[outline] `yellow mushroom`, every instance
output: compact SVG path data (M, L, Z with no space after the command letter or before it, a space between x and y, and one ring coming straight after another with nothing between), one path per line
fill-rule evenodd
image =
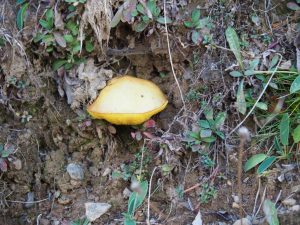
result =
M166 107L168 102L166 96L162 92L157 85L150 81L129 76L123 76L121 77L112 79L104 89L100 93L94 103L88 106L87 110L91 115L93 117L99 119L104 119L113 124L122 125L137 125L142 123L149 119L153 115L158 113Z

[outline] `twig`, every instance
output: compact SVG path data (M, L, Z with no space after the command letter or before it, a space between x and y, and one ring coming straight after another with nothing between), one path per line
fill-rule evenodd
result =
M44 199L35 201L21 201L7 200L5 201L12 203L16 203L27 204L31 204L43 202L49 200L48 198Z
M152 180L155 172L157 168L158 167L155 167L152 172L149 183L148 197L148 201L147 214L147 221L146 219L147 225L150 225L150 202L151 192Z
M175 72L173 63L172 58L172 56L170 48L170 43L168 29L166 18L166 0L163 1L164 9L164 21L166 36L167 40L168 52L171 66L172 72L178 88L180 93L180 95L183 105L184 111L186 111L186 107L182 91L176 75Z
M275 54L278 54L280 57L279 61L277 65L278 66L276 66L274 71L272 71L272 73L269 79L259 96L255 103L251 109L242 121L230 132L226 138L230 137L247 119L252 113L256 107L256 106L259 102L265 92L271 81L278 68L278 67L282 60L282 55L278 53Z

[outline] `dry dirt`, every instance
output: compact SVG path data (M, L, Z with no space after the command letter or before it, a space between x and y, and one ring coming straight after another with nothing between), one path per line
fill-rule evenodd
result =
M64 87L59 74L46 67L44 63L28 54L27 58L16 48L7 47L1 54L0 77L0 143L14 144L16 150L8 167L8 171L0 174L0 225L27 225L31 224L50 225L66 225L79 218L83 218L85 214L84 202L105 202L112 205L111 209L92 224L122 224L122 213L126 212L128 199L124 194L124 190L130 187L130 182L122 179L113 179L112 173L120 169L122 164L130 164L135 161L135 155L145 142L133 140L130 134L138 128L117 126L113 127L102 121L89 119L85 111L86 101L95 91L83 97L71 107L68 97L60 92ZM188 113L182 117L182 101L171 70L165 34L156 32L149 37L138 37L125 25L112 32L107 57L119 57L117 63L112 63L105 69L115 74L130 74L155 82L166 94L170 103L165 111L154 117L157 126L150 131L156 138L146 144L149 161L143 170L148 181L154 168L167 164L173 166L171 172L164 174L161 169L157 169L152 179L152 187L155 191L151 197L151 216L157 224L183 225L192 223L200 209L204 224L232 224L240 217L239 209L233 207L234 197L238 195L237 181L238 139L234 138L225 145L218 141L210 152L216 164L212 169L205 169L201 163L200 156L190 151L181 143L183 132L192 127L194 122L200 114L198 102L188 103ZM179 79L182 91L185 95L192 89L204 90L202 98L208 100L219 99L210 103L217 110L227 110L230 114L234 97L231 88L233 82L224 70L234 60L233 56L218 49L207 49L203 46L190 46L185 49L177 38L171 38L171 44L174 67ZM293 189L300 184L299 171L296 167L284 174L285 180L279 183L278 178L282 173L282 165L276 165L265 178L258 178L255 172L242 173L242 198L243 216L250 215L257 210L265 192L265 197L274 201L279 197L279 203L291 194ZM192 187L205 182L215 185L217 197L205 204L198 202L202 187ZM66 168L69 163L78 163L84 169L84 179L79 181L72 180L67 172ZM282 209L281 224L292 225L300 224L299 214ZM146 224L147 204L143 204L136 214L137 221ZM259 152L254 143L248 142L243 161L254 153ZM228 132L240 119L236 114L232 114L224 129ZM131 52L121 52L113 50L134 43L135 51ZM184 37L185 29L170 32L171 37ZM178 198L177 187L187 190L182 198ZM259 224L267 224L262 220L263 214L261 209L257 216ZM26 83L24 88L17 87L17 83L12 83L13 79ZM300 198L300 189L292 196L299 204ZM194 69L189 66L194 63L195 57L199 57ZM21 167L15 166L14 162L21 160ZM101 82L110 79L110 74ZM255 204L257 192L259 192L257 203ZM160 72L164 72L166 76L160 76ZM248 128L254 123L250 120ZM218 44L224 45L224 40ZM34 198L28 198L32 193Z

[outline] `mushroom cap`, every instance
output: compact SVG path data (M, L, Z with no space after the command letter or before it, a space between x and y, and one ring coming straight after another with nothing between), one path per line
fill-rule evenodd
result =
M87 109L91 116L98 119L104 119L113 124L122 125L137 125L142 123L149 119L152 116L158 113L164 109L168 102L166 96L162 92L157 85L150 81L129 76L123 76L121 77L112 79L104 89L100 93L96 100Z

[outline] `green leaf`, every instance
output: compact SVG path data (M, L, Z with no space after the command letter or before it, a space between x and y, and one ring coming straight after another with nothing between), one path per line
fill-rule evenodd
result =
M300 6L294 2L289 2L288 4L287 2L287 7L292 10L296 11L300 10Z
M1 153L1 157L4 158L5 158L14 153L15 149L15 146L10 144L6 144L4 147L4 148Z
M255 74L255 71L253 70L246 70L244 73L245 76L250 76Z
M66 27L69 31L70 30L73 35L76 36L78 35L79 31L78 25L74 22L70 20L70 21L67 22Z
M1 156L4 149L3 143L2 145L0 142L0 154Z
M18 0L16 1L17 5L23 4L26 0Z
M51 9L47 9L46 13L45 14L46 20L51 24L53 24L54 20L54 14L52 8Z
M43 39L45 35L40 33L37 33L33 40L34 43L36 43L42 40Z
M139 192L135 192L131 193L130 198L129 196L128 207L128 214L133 215L135 211L143 202L147 194L148 190L148 182L146 181L141 181L139 185Z
M263 102L258 102L256 105L256 107L262 110L266 111L268 108L267 104Z
M290 121L288 113L284 113L279 125L280 137L281 142L282 144L287 146L288 144L289 135L289 131Z
M42 39L42 43L43 41L46 45L50 45L53 44L54 40L55 40L53 35L51 34L46 34L48 35L44 35Z
M70 43L74 41L74 37L72 35L68 34L67 34L63 36L65 37L64 38L67 43Z
M247 161L244 167L244 171L246 172L253 168L257 165L263 161L267 158L267 155L262 153L254 155L248 160Z
M271 156L267 158L259 165L257 172L259 175L263 173L265 171L275 162L277 158L275 156Z
M141 32L147 27L149 23L147 23L143 21L140 22L136 24L135 23L133 27L136 32Z
M64 65L65 70L70 70L73 66L75 64L71 63L68 63L68 62L65 64Z
M54 61L53 66L52 64L52 69L56 71L57 70L68 62L68 61L64 59L62 59Z
M156 19L156 20L158 23L165 24L165 17L161 16ZM168 24L172 23L172 20L168 17L166 17L166 23Z
M152 13L153 16L155 14L156 6L156 1L154 0L148 0L147 2L147 6L148 10Z
M225 140L225 134L222 132L217 130L217 131L214 132L222 139Z
M206 17L201 19L196 23L195 28L198 29L202 29L206 27L210 22L210 18L208 17Z
M196 25L192 22L188 21L184 21L184 25L188 28L192 28Z
M51 30L52 28L51 24L47 21L42 19L40 19L39 22L42 27L48 30Z
M244 68L242 60L241 52L240 47L240 43L239 38L236 32L232 27L228 27L225 32L227 42L229 43L230 48L234 54L238 62L241 69L243 70Z
M237 71L231 71L229 74L233 77L242 77L243 75L241 72Z
M263 210L266 217L266 219L269 225L280 225L278 217L276 208L274 203L268 199L265 199L263 205Z
M244 86L243 87L244 80L242 80L239 85L237 93L237 98L236 102L238 110L238 111L244 115L246 113L247 107L246 100L245 102Z
M145 16L142 16L142 21L143 21L147 23L151 22L150 21L150 19L147 15L143 15Z
M290 88L290 92L291 94L295 93L300 90L300 75L296 77L296 78L292 83Z
M85 47L86 51L90 53L93 52L94 48L94 46L92 42L90 41L86 41L85 43Z
M271 68L275 67L279 60L279 56L277 55L275 55L272 59L270 65L269 64L269 69L273 69Z
M136 7L136 10L140 13L144 15L145 14L146 14L143 6L139 3Z
M283 150L280 144L277 135L274 140L274 145L275 149L278 154L282 155L284 151Z
M17 27L20 31L23 28L24 24L24 19L26 11L29 5L29 3L27 3L23 5L19 10L17 14Z
M199 120L198 123L201 128L205 128L209 129L210 127L210 125L208 121L206 120Z
M192 36L191 37L194 44L199 44L200 40L200 33L198 31L194 30L192 32Z
M136 225L136 221L132 218L130 217L126 218L125 217L124 224L125 225Z
M222 112L218 113L215 119L215 128L217 128L217 129L221 127L221 125L222 127L224 123L227 115L226 112Z
M293 131L292 137L293 136L294 143L296 143L300 142L300 125L298 125Z
M216 137L212 136L209 137L201 138L202 141L208 143L212 143L216 141Z
M257 58L255 59L251 61L250 60L249 67L246 69L251 70L255 70L258 65L260 60L258 59L260 58Z
M200 10L199 9L195 9L192 11L191 18L192 22L195 23L200 19Z

